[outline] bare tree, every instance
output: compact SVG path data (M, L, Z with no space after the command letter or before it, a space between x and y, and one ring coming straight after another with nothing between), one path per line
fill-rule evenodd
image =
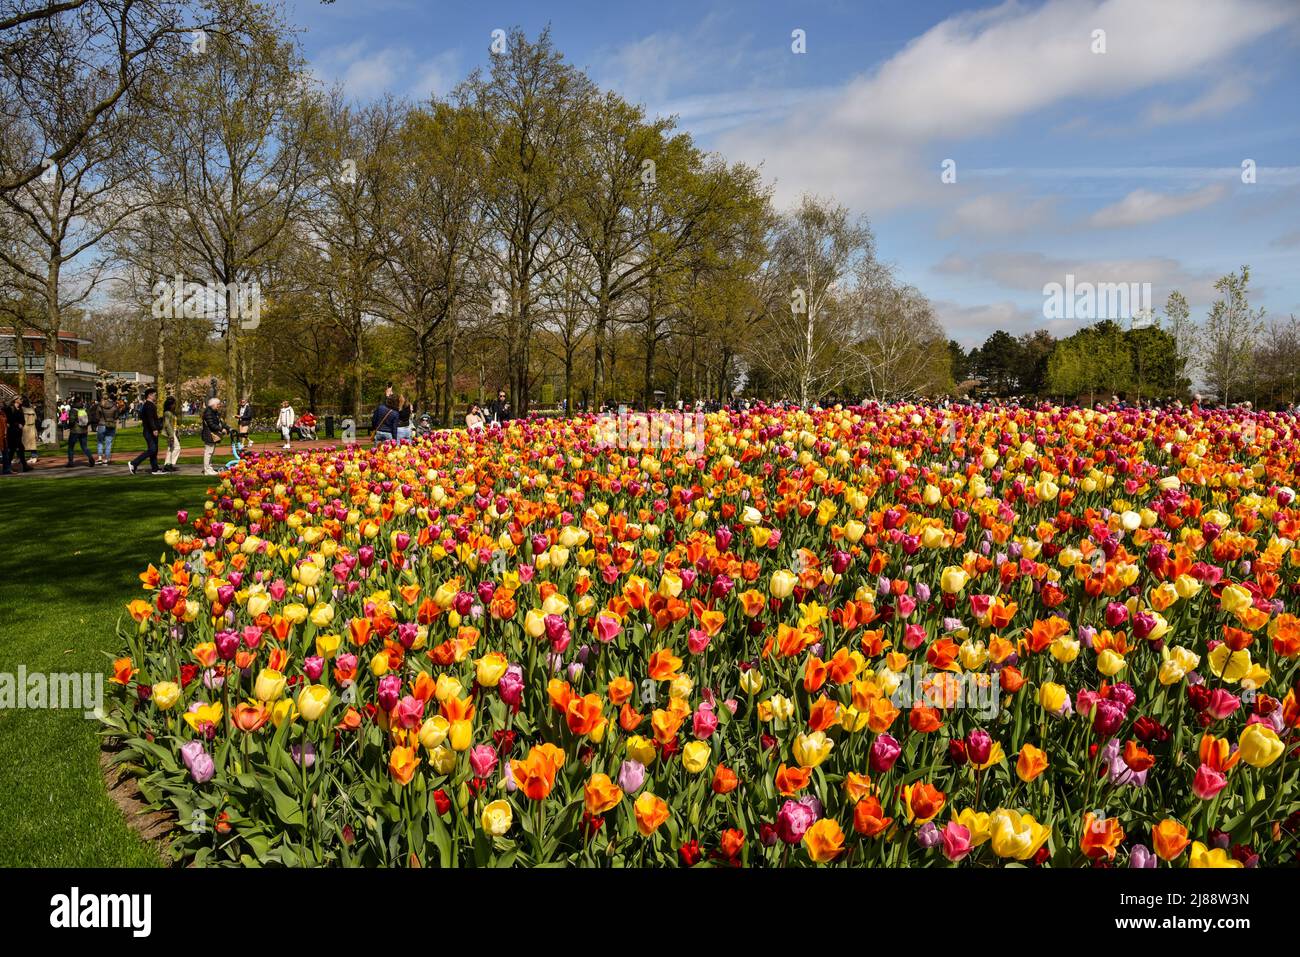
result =
M1207 383L1225 404L1238 397L1252 378L1255 346L1263 326L1264 309L1253 310L1250 306L1248 291L1250 271L1248 266L1242 266L1239 273L1231 273L1216 281L1215 286L1222 296L1212 304L1205 326L1203 367Z
M73 159L100 125L114 120L114 114L141 94L149 83L172 68L188 46L218 28L215 8L202 6L197 10L180 0L66 0L46 3L0 0L0 132L7 137L13 129L39 130L39 135L27 140L28 150L7 153L0 162L0 194L7 194L33 183L52 167L64 167Z
M860 261L874 258L874 238L867 224L851 220L847 207L806 194L797 207L779 221L773 243L773 266L785 284L784 301L773 302L767 317L767 330L751 353L789 394L805 406L840 385L852 365L852 326L836 299L842 295L847 278Z
M945 332L936 320L930 303L915 287L897 282L891 271L876 267L873 261L863 261L858 270L858 281L851 300L857 326L855 350L862 360L860 378L869 397L881 403L919 395L945 384L947 377L947 350Z
M119 109L110 122L97 124L92 133L83 137L59 165L49 166L42 175L0 195L0 201L9 209L15 227L8 245L0 245L0 257L12 273L17 288L41 307L30 323L45 336L43 385L46 409L54 409L58 396L57 363L59 356L59 337L66 311L86 301L103 278L109 258L100 244L119 229L148 202L132 186L138 179L143 161L133 137L134 116ZM39 130L29 130L24 138L15 127L0 147L0 155L22 155ZM95 82L83 78L84 96L94 98Z
M264 6L245 10L240 0L223 0L220 7L248 13L239 30L210 36L203 50L187 57L160 90L173 106L166 114L158 114L147 130L156 178L156 202L180 212L173 237L180 270L193 270L197 281L209 283L222 300L218 305L225 346L226 409L236 410L243 383L241 341L243 325L253 326L249 317L241 315L241 300L268 266L279 239L302 202L307 171L306 144L312 113L305 64L277 14Z

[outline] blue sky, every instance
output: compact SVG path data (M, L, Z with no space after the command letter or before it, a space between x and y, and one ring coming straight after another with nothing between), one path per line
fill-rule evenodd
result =
M1300 311L1300 0L1050 0L1046 2L960 3L943 0L866 0L831 2L421 2L417 0L289 0L287 10L316 73L361 101L389 92L414 98L447 93L474 67L487 64L492 31L520 26L532 37L549 23L557 48L598 82L660 114L674 114L705 148L761 166L782 206L806 192L835 197L872 222L881 256L930 297L950 334L969 347L999 327L1017 333L1045 327L1064 335L1086 322L1043 318L1043 285L1074 275L1076 282L1150 283L1157 308L1172 287L1183 290L1202 319L1218 276L1249 263L1255 300L1277 319ZM956 182L941 182L944 160L955 163ZM1255 183L1241 182L1245 160L1255 163ZM792 50L794 30L804 31L806 53ZM1096 52L1095 30L1104 30L1105 52Z

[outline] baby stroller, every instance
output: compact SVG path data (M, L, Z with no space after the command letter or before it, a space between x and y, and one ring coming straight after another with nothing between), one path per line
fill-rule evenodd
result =
M240 462L241 458L242 443L239 433L233 430L228 432L231 439L231 448L232 458L225 465L226 470L233 469Z
M312 413L308 412L301 416L297 422L295 428L302 440L313 441L317 438L316 431L316 418Z

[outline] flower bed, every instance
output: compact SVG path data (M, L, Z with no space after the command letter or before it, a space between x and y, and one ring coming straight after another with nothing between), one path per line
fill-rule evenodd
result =
M370 865L625 865L1078 866L1230 866L1293 863L1300 847L1296 749L1300 513L1292 490L1300 426L1274 414L898 407L716 414L668 448L611 448L597 419L529 420L483 434L444 431L423 442L300 453L256 452L220 480L199 514L180 513L163 564L140 575L144 593L126 606L108 724L147 799L180 815L173 847L190 862Z

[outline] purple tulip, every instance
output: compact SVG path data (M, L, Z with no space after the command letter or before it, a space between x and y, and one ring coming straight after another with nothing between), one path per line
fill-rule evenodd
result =
M645 767L640 762L633 760L625 760L622 764L618 776L619 787L629 794L633 794L642 787L645 779Z
M212 778L215 768L213 760L199 741L191 741L180 748L183 761L196 783L201 784L205 783Z

